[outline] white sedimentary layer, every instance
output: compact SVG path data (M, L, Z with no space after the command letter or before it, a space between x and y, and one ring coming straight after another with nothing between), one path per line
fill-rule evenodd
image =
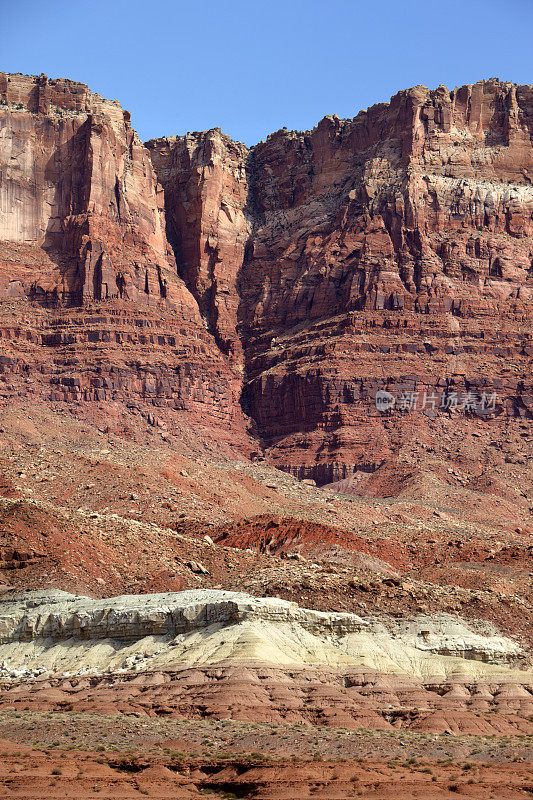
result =
M522 654L517 643L490 630L476 631L458 618L446 614L410 618L372 617L365 620L354 614L316 612L277 598L257 598L241 593L210 590L192 590L180 593L128 596L96 600L55 591L47 593L26 593L0 603L0 676L18 678L43 673L121 671L163 668L188 664L212 664L230 660L242 662L266 662L278 665L359 665L382 672L408 674L421 677L461 674L474 676L510 672L509 665Z

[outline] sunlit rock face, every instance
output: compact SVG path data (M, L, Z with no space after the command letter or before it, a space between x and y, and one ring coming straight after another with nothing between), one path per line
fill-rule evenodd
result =
M184 411L223 429L222 437L237 442L245 427L239 404L240 379L220 351L201 316L197 302L177 275L173 252L166 240L162 190L156 178L149 154L131 126L129 113L116 101L110 101L90 92L86 85L70 81L0 73L0 299L3 303L0 336L4 341L2 371L6 378L4 399L19 393L74 403L119 401L155 405L172 413Z
M247 166L249 151L243 144L233 141L218 129L206 132L154 140L147 143L156 173L165 190L165 205L168 210L167 235L175 253L178 271L197 300L201 311L222 350L237 359L242 358L240 339L237 333L237 319L240 296L239 278L253 223L251 210L248 206L250 195Z
M375 470L391 459L403 458L415 429L428 439L443 443L441 409L454 394L470 403L460 416L466 430L479 419L475 406L484 394L497 397L491 416L498 440L506 420L531 418L531 302L533 291L532 88L491 80L455 89L414 87L345 121L329 115L309 132L279 131L251 149L216 130L153 140L142 146L121 106L91 93L86 86L66 80L1 74L0 79L2 134L0 141L0 296L7 304L27 301L58 313L21 319L18 310L2 323L7 373L21 376L27 368L50 398L79 402L136 399L213 420L224 438L262 451L273 464L324 483ZM375 406L379 390L395 398L412 394L408 415ZM49 370L34 365L44 361L42 346L61 349Z
M425 396L433 399L432 413L452 390L463 396L498 390L498 401L507 416L531 414L531 389L521 381L529 355L530 313L533 288L532 88L491 80L455 89L415 87L346 121L326 116L312 132L279 131L249 150L216 130L148 142L155 169L165 190L168 235L176 252L178 268L217 335L233 352L244 346L244 400L271 458L278 465L322 482L339 479L358 469L373 470L397 448L374 404L376 392L383 388L396 396L417 390L419 412ZM518 375L504 375L504 360L514 358ZM410 423L397 420L396 430L410 430Z
M459 618L445 615L407 617L399 620L386 615L364 619L353 613L323 612L302 608L297 603L275 598L258 598L243 593L201 589L175 593L121 596L98 600L56 591L7 595L0 603L0 674L9 673L25 660L40 660L47 670L60 672L60 664L73 663L80 657L98 671L116 668L123 658L122 650L134 644L142 653L147 646L151 654L140 659L143 669L187 663L215 663L234 660L280 664L343 666L361 664L379 671L397 673L446 674L462 669L475 675L505 673L508 668L519 663L523 653L517 643L484 625L482 635ZM67 651L57 658L62 646ZM530 672L523 677L529 682Z
M41 246L56 264L51 275L33 275L34 283L28 288L23 275L20 290L38 295L47 291L57 292L61 301L74 302L86 299L128 298L138 303L146 302L149 296L160 298L175 295L177 303L184 300L182 288L169 285L169 276L174 273L164 234L164 222L159 203L157 186L148 154L129 123L129 115L116 101L112 102L91 93L85 85L69 81L0 74L0 110L3 134L0 146L1 177L0 192L1 203L0 236L2 240Z

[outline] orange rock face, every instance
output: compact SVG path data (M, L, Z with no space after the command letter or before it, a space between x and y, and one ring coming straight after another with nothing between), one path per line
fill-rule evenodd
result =
M509 419L531 419L533 405L530 376L533 263L533 88L490 80L453 90L415 87L346 121L327 116L310 132L279 131L250 149L215 130L139 143L126 111L73 82L4 75L0 78L1 111L7 133L1 145L0 295L13 314L3 325L5 375L33 374L40 390L53 399L78 401L138 398L175 411L199 414L242 449L260 448L272 463L325 484L400 458L414 433L442 443L453 414L464 415L469 430L483 424L482 439L505 440ZM394 409L376 408L376 393L383 389L395 398ZM49 311L21 319L20 310L37 301ZM248 437L244 411L254 422L255 446ZM54 367L36 368L52 356Z
M3 214L0 223L0 235L3 240L38 245L50 256L52 268L17 281L3 269L3 292L9 297L20 295L33 299L79 304L82 300L129 299L142 306L151 297L175 296L176 302L187 302L183 289L168 287L169 278L174 272L169 261L156 184L148 154L130 125L129 114L117 104L90 93L86 86L69 81L0 75L1 115L7 135L1 141Z
M202 313L221 350L242 361L240 342L237 332L237 319L240 296L238 280L251 230L251 219L247 207L249 196L247 164L248 152L245 146L232 140L216 129L205 133L155 140L147 143L158 178L165 188L165 204L168 209L167 234L176 256L178 271L197 300Z
M128 112L73 81L0 74L0 114L5 132L1 142L0 288L3 396L6 400L16 392L36 394L52 401L82 402L139 401L173 411L210 416L212 427L221 424L229 438L232 425L237 431L234 441L244 432L244 419L238 401L240 389L239 375L229 365L208 333L196 302L177 274L173 253L166 240L162 191L154 174L149 154L131 127ZM20 390L20 382L30 377L29 385Z
M355 471L375 469L401 445L388 430L391 420L376 410L375 395L379 389L411 398L409 423L394 412L392 428L411 434L416 426L435 436L436 417L455 395L474 417L483 395L497 396L499 420L531 416L531 383L527 376L531 347L531 301L533 294L532 89L490 80L449 92L444 86L430 92L424 86L408 90L348 121L328 116L310 133L279 131L249 151L216 131L148 143L157 174L165 189L167 226L177 254L178 268L220 338L242 343L244 352L244 400L273 463L324 483ZM235 324L235 297L238 301L237 328ZM192 219L201 233L191 231Z

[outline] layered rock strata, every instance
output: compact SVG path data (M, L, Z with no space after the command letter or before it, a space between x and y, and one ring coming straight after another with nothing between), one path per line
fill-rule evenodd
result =
M145 669L183 663L217 663L221 661L270 662L277 664L328 664L336 666L359 664L381 671L426 675L459 672L481 675L508 671L509 665L519 661L523 654L517 642L500 635L485 623L478 632L460 620L446 614L398 619L386 616L363 619L356 614L320 612L299 607L296 603L274 598L257 598L241 593L212 590L191 590L178 593L147 595L132 595L96 600L60 592L44 593L35 592L0 600L0 659L9 671L9 662L40 661L52 672L64 670L70 665L92 666L100 671L136 664Z
M177 274L173 253L166 240L162 189L156 179L149 155L131 126L129 113L119 105L90 92L83 83L0 73L0 273L0 399L27 394L48 400L72 402L136 402L188 413L192 420L208 417L210 426L225 428L220 437L243 443L245 423L239 404L240 373L231 368L207 330L198 305Z
M244 594L212 590L191 590L186 592L149 595L127 595L99 600L74 596L58 591L50 595L34 593L11 602L0 602L0 639L4 642L42 638L67 639L72 637L89 639L110 638L129 640L153 636L175 635L214 625L227 625L250 621L261 621L298 624L313 633L327 633L341 635L366 628L367 624L355 614L329 613L298 608L297 604L275 598L257 598Z
M243 144L233 141L218 129L202 133L156 140L147 143L157 176L164 188L165 206L169 211L166 228L168 240L175 254L178 271L197 300L204 319L223 351L242 360L240 341L237 331L240 288L238 281L251 231L252 221L249 208L250 196L248 181L248 150Z
M511 668L520 650L516 643L486 628L477 632L449 614L398 619L387 617L361 619L358 615L311 611L275 598L257 598L234 592L195 590L173 594L126 596L97 600L61 593L27 593L0 601L0 708L23 703L26 709L60 709L196 719L202 717L259 722L302 723L350 728L409 729L416 731L513 735L530 733L533 696L531 672Z
M483 395L496 398L490 416L531 418L533 394L528 369L532 353L531 300L533 293L532 88L491 80L456 89L415 87L346 121L326 116L312 132L279 131L248 151L218 131L147 142L157 175L164 186L168 236L174 245L178 268L225 342L243 342L245 367L244 400L268 454L277 465L323 483L344 477L356 469L373 470L399 447L374 403L377 390L385 389L396 397L395 427L410 429L397 411L407 397L418 423L432 430L432 418L456 402L466 415L481 416ZM233 285L239 293L238 324L226 298ZM190 222L193 218L199 232L192 245Z
M128 714L141 719L190 720L229 720L254 723L254 733L261 723L280 725L283 745L287 746L287 726L301 725L309 737L318 735L313 725L343 729L342 753L353 739L348 729L380 730L382 736L385 732L410 731L421 734L452 734L463 737L470 735L482 737L531 735L533 731L531 683L504 676L478 678L456 675L448 679L429 678L424 680L408 675L383 675L363 668L281 667L265 664L221 664L142 671L132 658L130 666L119 673L45 676L10 679L0 676L0 710L23 708L27 711L72 711L77 714ZM263 745L271 752L271 738ZM319 736L326 736L323 727Z
M214 426L219 436L246 452L262 451L274 465L326 484L399 458L419 428L428 439L442 439L442 421L459 412L474 424L485 420L484 440L505 439L508 421L531 419L533 413L531 301L533 296L533 147L533 88L491 80L455 89L414 87L345 121L328 115L311 132L279 131L250 149L216 130L154 140L142 146L125 110L71 81L1 74L0 278L3 399L30 393L60 402L131 401L160 406ZM376 393L384 389L395 401L393 408L376 408ZM246 415L252 418L255 443L248 437Z
M53 80L1 73L0 78L0 111L4 133L0 153L2 165L0 192L1 202L0 239L15 243L40 245L51 259L33 273L28 269L19 276L2 275L3 297L24 296L51 304L79 304L82 299L101 300L123 297L143 306L151 299L167 298L188 305L187 294L174 278L165 237L161 201L148 154L130 124L130 116L116 101L110 102L90 92L85 85L66 80Z

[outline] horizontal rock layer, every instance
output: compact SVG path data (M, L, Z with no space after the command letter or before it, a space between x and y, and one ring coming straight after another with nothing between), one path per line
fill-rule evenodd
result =
M91 639L112 638L123 640L139 639L148 636L173 635L213 625L228 625L253 620L295 623L314 633L330 632L339 635L363 629L368 625L355 614L328 613L299 608L297 604L275 598L256 598L243 594L219 591L192 591L178 593L143 595L128 595L100 600L72 596L62 592L54 592L51 596L35 594L13 601L0 601L0 640L4 642L47 638L62 639L74 637Z
M250 149L215 130L153 140L143 146L132 129L128 112L73 81L0 74L0 117L5 132L0 147L0 351L3 357L0 401L31 393L48 400L72 403L126 401L158 406L202 424L245 453L260 450L277 466L326 484L404 456L415 426L439 443L439 416L450 414L449 397L470 398L457 412L492 422L485 439L505 439L510 419L531 419L533 394L529 366L532 353L531 303L533 295L533 147L533 88L490 80L455 89L414 87L347 120L327 116L311 132L279 131ZM398 400L393 411L383 414L374 401L379 390L386 390ZM483 396L496 396L489 414L476 413Z
M219 664L125 674L42 677L15 681L0 678L0 709L50 710L112 714L131 714L135 717L185 720L216 719L253 722L255 726L251 735L257 735L260 723L281 725L284 746L287 740L287 725L303 725L304 735L317 735L311 725L332 726L338 729L377 729L383 734L400 730L423 734L445 734L485 736L531 735L533 728L531 717L533 699L531 683L496 677L481 680L456 676L449 680L421 680L409 675L382 675L362 669L282 668L269 665ZM350 736L342 741L343 754L354 737Z
M518 661L523 654L517 643L500 635L486 624L477 632L458 619L446 614L399 619L383 616L363 619L354 614L322 612L300 608L296 603L274 598L257 598L241 593L212 590L190 590L178 593L147 595L133 595L97 600L57 592L7 596L0 603L0 660L8 673L31 662L42 671L63 672L75 665L85 671L90 667L99 671L137 666L145 669L183 663L268 662L279 664L328 664L336 666L360 664L382 671L417 673L424 676L462 672L475 675L493 674Z
M346 121L326 116L312 132L279 131L248 151L217 130L147 142L155 169L165 191L167 230L176 255L177 266L216 335L230 352L244 348L244 402L270 459L279 466L325 484L359 469L373 469L399 448L404 421L395 415L395 438L375 408L375 392L382 388L399 395L417 390L419 415L424 395L438 397L436 409L449 393L473 393L477 404L485 391L498 394L497 417L531 417L532 388L527 365L532 355L531 302L533 295L533 148L533 88L491 80L456 89L415 87ZM416 422L431 431L430 412ZM238 292L237 326L232 294ZM513 375L506 375L508 360L513 360Z

